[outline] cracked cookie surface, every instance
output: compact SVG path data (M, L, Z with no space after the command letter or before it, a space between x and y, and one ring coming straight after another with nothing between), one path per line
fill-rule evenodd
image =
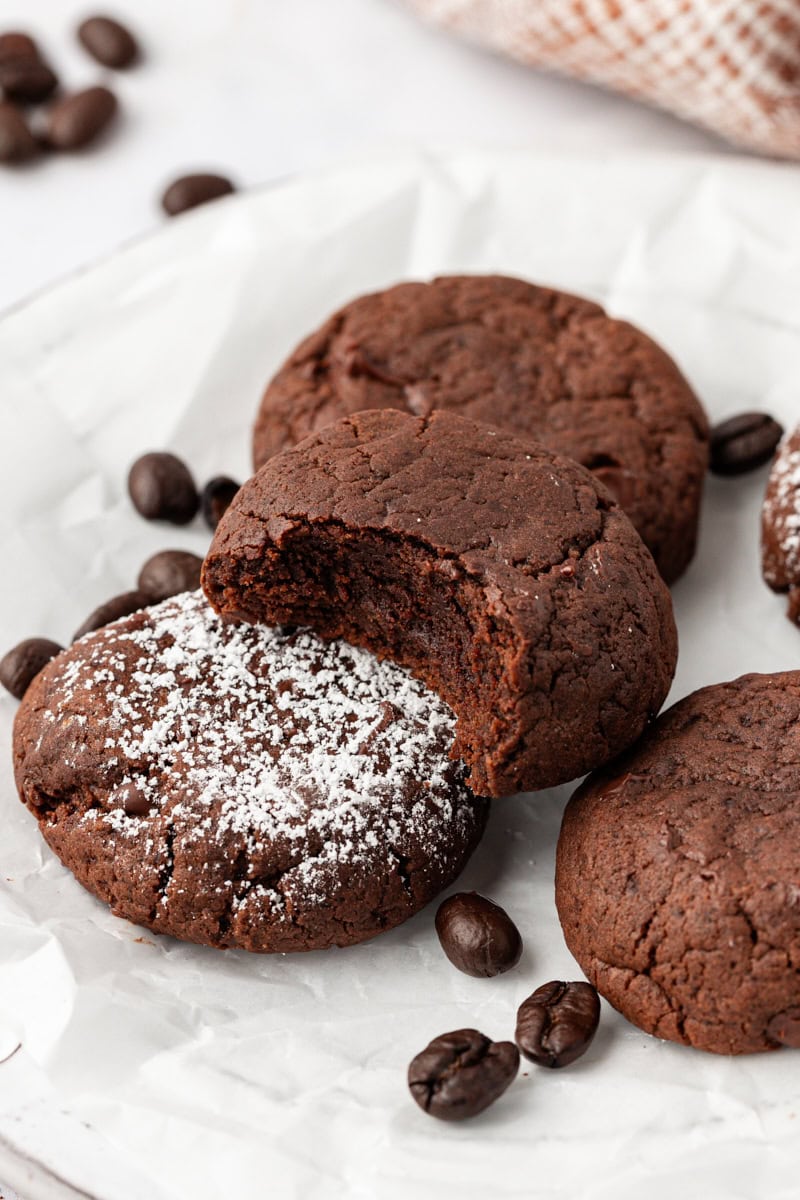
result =
M581 785L566 807L557 853L556 898L566 942L593 985L627 1018L650 1034L720 1054L740 1054L800 1043L800 671L771 675L750 675L693 693L659 718L637 748Z
M669 594L640 538L609 492L581 467L541 446L443 410L421 419L390 409L346 417L269 461L241 490L218 527L204 566L203 586L213 606L225 616L259 622L309 625L326 638L339 637L403 664L442 696L459 717L454 752L471 767L470 783L478 793L495 796L556 785L602 764L633 742L663 702L675 668L677 642Z
M421 417L443 408L537 440L593 470L616 496L651 551L664 578L671 583L685 570L694 553L703 481L708 459L708 422L702 407L673 360L640 329L609 317L599 305L585 299L509 277L464 275L438 278L429 283L406 283L354 300L333 315L289 356L265 391L253 433L255 467L333 421L362 409L395 408Z
M762 508L761 523L762 574L768 586L775 591L788 593L788 616L795 624L800 624L800 425L782 440L771 468Z
M453 881L481 836L489 806L465 787L463 765L447 759L456 719L446 705L404 670L342 643L323 644L313 633L222 623L199 592L183 594L83 638L46 667L31 686L16 717L14 744L16 779L21 798L36 816L48 844L85 887L129 920L189 941L263 952L302 950L354 944L404 921Z

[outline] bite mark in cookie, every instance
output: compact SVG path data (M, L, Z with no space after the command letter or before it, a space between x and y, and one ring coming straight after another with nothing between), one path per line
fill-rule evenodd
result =
M204 566L203 586L213 606L225 616L259 622L308 624L326 638L342 638L405 665L442 696L459 717L454 753L469 763L474 790L496 796L563 783L608 760L634 740L663 702L675 668L677 644L669 594L641 540L608 491L586 470L537 444L442 410L425 419L386 409L343 419L269 462L242 488L219 526Z

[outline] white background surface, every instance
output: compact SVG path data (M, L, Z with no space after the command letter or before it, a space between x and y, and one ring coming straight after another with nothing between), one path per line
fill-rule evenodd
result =
M129 18L146 51L142 65L126 72L105 72L78 46L72 31L81 17L94 10L88 0L0 0L0 29L18 26L36 32L66 87L88 86L107 76L120 97L124 114L102 143L80 154L49 158L34 166L0 172L0 310L163 220L157 198L170 178L191 169L218 169L247 186L348 157L420 145L480 145L572 150L715 150L723 144L670 117L582 85L532 72L426 29L395 0L117 0L99 8Z
M516 1007L541 981L577 975L560 933L552 897L553 853L566 789L495 803L488 833L458 884L490 895L514 914L527 944L519 968L496 980L473 980L452 969L437 946L431 910L362 948L282 958L210 951L151 936L109 914L54 860L16 797L5 754L0 794L0 1174L28 1200L73 1196L56 1177L100 1200L229 1200L230 1196L367 1200L526 1198L540 1200L796 1200L800 1085L795 1052L726 1060L653 1040L605 1007L598 1039L583 1060L560 1073L525 1068L507 1095L478 1120L453 1128L423 1116L408 1097L404 1075L410 1057L441 1031L473 1024L495 1039L511 1035ZM170 532L137 519L124 493L124 475L132 456L154 445L175 448L205 477L221 469L244 470L250 421L263 380L297 339L339 302L364 289L448 269L514 271L591 295L657 334L677 356L715 418L761 404L789 424L797 419L800 314L794 301L800 268L800 177L793 168L732 162L541 158L526 154L441 161L409 158L298 180L197 211L0 322L0 550L14 585L0 589L0 623L9 642L38 631L64 639L96 602L129 586L145 556L166 542L203 550L209 536L200 527ZM672 697L748 670L772 671L800 665L800 637L759 577L757 536L764 471L733 481L709 479L697 560L673 590L682 651ZM15 703L0 697L0 742L8 746Z

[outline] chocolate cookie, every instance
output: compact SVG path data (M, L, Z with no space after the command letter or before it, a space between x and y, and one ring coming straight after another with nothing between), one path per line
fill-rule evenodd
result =
M422 417L443 408L539 440L558 453L577 459L611 489L639 531L668 583L683 573L694 553L702 488L708 455L708 424L703 409L674 362L655 342L630 324L610 318L597 303L507 277L452 276L426 283L408 283L357 299L340 310L295 350L265 390L254 432L255 466L340 417L365 409L396 408Z
M16 778L21 797L37 818L48 844L85 887L129 920L189 941L266 952L302 950L357 943L408 918L455 878L482 834L488 806L465 788L462 767L446 758L456 721L446 706L405 671L341 643L324 644L310 632L222 624L199 592L182 594L84 638L36 677L17 715L14 738Z
M696 692L661 716L637 748L578 788L566 809L557 852L556 899L567 944L592 983L627 1018L652 1035L722 1054L741 1054L800 1042L800 671L771 675L750 675Z
M239 492L218 528L204 566L203 585L212 604L224 616L259 622L308 624L326 638L340 637L405 665L441 695L459 716L454 751L470 765L473 789L494 796L546 787L571 779L604 762L631 743L663 703L675 667L677 644L669 594L639 537L608 491L586 470L539 445L442 410L425 419L383 409L344 418L268 462Z
M788 592L788 617L796 623L800 623L800 426L782 441L770 473L763 505L761 522L762 570L765 581L775 592Z

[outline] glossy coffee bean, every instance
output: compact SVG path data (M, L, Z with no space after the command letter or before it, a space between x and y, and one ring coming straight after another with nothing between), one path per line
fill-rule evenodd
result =
M231 478L224 476L217 476L208 481L203 490L201 500L201 508L205 520L212 530L216 530L218 524L224 514L240 488L239 484Z
M150 603L150 598L140 591L132 591L118 595L96 608L83 623L75 633L72 640L74 642L85 635L144 608Z
M139 53L137 43L131 32L124 26L112 18L101 16L94 16L83 21L77 31L78 37L85 49L101 64L108 67L118 69L127 67L135 61Z
M417 1104L427 1113L442 1120L457 1121L477 1115L498 1099L516 1077L519 1067L519 1052L512 1042L493 1043L476 1029L464 1029L438 1036L412 1060L408 1070L408 1086Z
M40 147L22 115L16 107L10 103L0 102L0 163L19 163L29 160L38 154Z
M149 597L151 603L156 603L183 592L196 590L199 586L203 559L191 552L178 550L166 550L157 553L147 560L141 569L137 583L138 589Z
M144 791L137 785L131 782L125 785L114 794L114 802L122 807L125 813L130 816L146 816L150 811L152 806Z
M506 972L517 964L522 952L522 939L516 926L503 909L484 897L473 892L454 894L441 904L435 917L435 927L446 956L458 969L473 977L491 977Z
M199 173L184 176L177 179L164 191L161 202L164 211L170 216L178 215L183 212L219 198L235 191L234 184L224 176L208 173Z
M763 465L771 459L783 435L783 427L766 413L744 412L717 424L711 431L710 450L710 470L716 474L728 476L742 474Z
M583 1054L591 1043L598 1026L600 1014L600 1002L596 990L586 981L569 982L553 981L538 988L518 1009L515 1039L522 1054L529 1060L546 1067L554 1068L563 1067L573 1062Z
M17 699L21 700L33 680L46 664L62 651L62 647L54 641L43 638L30 638L21 642L7 652L0 661L0 684Z
M165 452L151 452L142 456L134 462L129 473L128 488L131 499L138 512L148 520L162 520L181 525L189 523L198 512L199 498L195 482L187 466L175 455Z
M58 150L69 151L86 147L101 134L115 115L118 106L115 95L106 87L97 86L67 96L55 103L50 109L47 115L46 137L49 145Z
M12 58L23 58L42 59L39 49L33 38L27 34L15 31L10 31L0 35L0 60Z
M58 86L58 79L49 66L38 58L22 56L0 58L0 87L5 99L23 103L38 103L50 97Z

